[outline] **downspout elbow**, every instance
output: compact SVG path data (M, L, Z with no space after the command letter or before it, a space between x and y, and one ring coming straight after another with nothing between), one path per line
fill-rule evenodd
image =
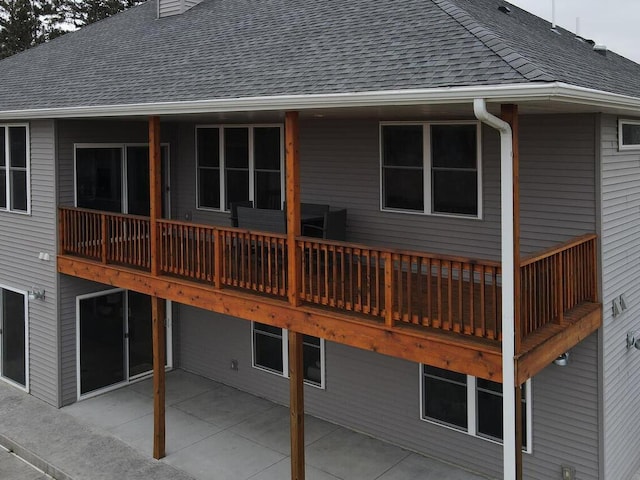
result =
M486 124L499 131L501 135L508 134L510 139L512 135L511 126L506 122L490 113L487 109L485 99L481 98L476 98L473 103L474 113L477 119Z

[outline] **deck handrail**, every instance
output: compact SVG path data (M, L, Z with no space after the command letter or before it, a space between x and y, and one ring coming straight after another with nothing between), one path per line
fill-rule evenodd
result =
M300 278L299 296L306 303L340 310L377 319L390 327L404 324L451 332L496 341L501 339L501 316L502 274L500 262L424 252L299 236L295 245L300 261L297 267ZM286 234L255 231L236 227L199 224L177 220L159 219L156 223L159 247L159 275L167 275L209 284L216 289L233 287L285 298L291 286L288 277L287 261L289 253ZM597 235L586 234L529 256L521 261L521 306L517 330L522 338L550 323L562 323L566 312L583 302L597 302ZM60 253L80 256L106 264L111 263L149 270L151 262L149 217L60 206Z
M580 244L597 239L597 234L585 234L571 239L559 245L555 245L541 251L528 256L521 260L520 266L523 267L536 262L570 249Z

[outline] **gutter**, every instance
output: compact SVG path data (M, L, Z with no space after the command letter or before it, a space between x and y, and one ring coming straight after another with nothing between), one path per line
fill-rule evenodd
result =
M504 479L516 479L516 440L515 427L516 423L515 366L514 360L515 352L515 290L514 286L515 276L514 250L513 187L513 154L512 131L509 124L491 114L487 111L485 99L478 98L473 101L474 113L477 119L495 129L499 131L501 142L501 256L502 266L502 336L503 418L503 453Z
M595 90L559 82L546 83L525 83L521 84L453 87L423 89L325 94L268 96L188 101L66 107L13 110L0 110L0 119L76 118L163 115L179 115L236 112L279 111L359 107L372 107L468 103L480 98L499 103L520 103L530 101L547 101L590 106L598 110L604 109L640 114L640 98Z

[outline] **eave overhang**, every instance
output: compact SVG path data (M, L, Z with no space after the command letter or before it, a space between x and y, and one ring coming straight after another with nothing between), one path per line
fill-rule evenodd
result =
M423 89L300 95L288 95L168 102L114 105L97 105L11 110L0 110L0 120L10 119L15 120L51 118L74 118L206 114L211 113L280 111L377 107L473 103L474 98L483 98L492 103L506 103L549 102L560 104L588 106L593 110L634 114L640 114L640 98L601 91L558 82L546 83L451 87Z

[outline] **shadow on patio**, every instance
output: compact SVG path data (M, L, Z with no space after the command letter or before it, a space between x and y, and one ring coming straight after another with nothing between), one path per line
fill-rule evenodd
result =
M288 408L213 381L179 370L168 372L166 389L167 455L163 461L199 479L232 480L282 480L290 477L289 412ZM484 478L455 467L411 452L308 415L305 417L306 473L308 480L480 480ZM153 422L151 378L123 388L79 402L63 409L68 414L106 430L150 458L152 451Z

